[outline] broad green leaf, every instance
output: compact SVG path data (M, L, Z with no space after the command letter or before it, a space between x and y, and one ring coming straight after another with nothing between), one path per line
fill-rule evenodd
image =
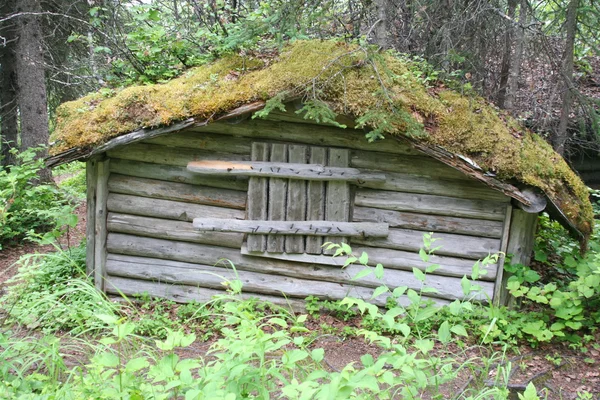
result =
M424 282L426 278L426 276L420 269L416 268L413 267L413 274L418 281Z
M449 323L448 321L444 321L440 326L438 330L438 339L439 339L441 343L445 344L449 342L451 338Z
M468 334L464 326L460 325L455 325L450 328L450 331L460 336L468 337Z
M374 299L383 294L389 291L389 288L386 286L380 286L375 289L371 298L372 299Z

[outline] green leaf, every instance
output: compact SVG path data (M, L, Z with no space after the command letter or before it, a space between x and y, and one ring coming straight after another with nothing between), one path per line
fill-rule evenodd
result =
M401 296L407 291L408 287L406 286L401 286L397 287L393 290L392 295L396 298L400 297Z
M450 328L450 331L460 336L468 337L468 334L464 326L460 325L455 325Z
M441 343L445 344L449 342L451 338L449 323L448 321L444 321L440 326L438 330L438 339L439 339Z
M134 372L147 367L149 366L149 363L145 357L139 357L129 360L126 365L125 369L130 372Z
M375 289L371 298L371 299L375 299L376 298L384 293L389 292L389 288L386 286L380 286Z
M434 348L434 343L432 340L426 339L419 339L415 341L415 347L419 350L425 355L429 352Z
M321 362L324 358L324 349L322 348L318 348L311 351L311 358L316 362Z
M366 266L368 263L369 258L367 253L363 251L359 259L359 261L361 264Z
M288 325L286 321L281 318L277 317L274 317L269 320L270 323L273 324L280 326L283 328L288 328Z
M352 280L358 280L367 276L373 273L373 269L369 268L365 268L357 273L353 278L352 276Z
M418 281L424 282L426 278L426 276L420 269L413 267L412 272L413 270L413 274Z
M382 279L384 275L384 269L382 264L377 264L375 268L375 277L378 279Z
M471 290L471 281L466 278L468 277L464 276L463 277L461 280L461 287L464 295L466 296L470 294Z

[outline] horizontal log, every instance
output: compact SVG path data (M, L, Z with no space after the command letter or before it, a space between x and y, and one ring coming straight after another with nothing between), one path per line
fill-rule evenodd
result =
M108 184L109 192L146 197L187 202L201 204L240 209L245 209L246 199L246 192L234 190L209 187L170 182L150 179L125 176L126 175L111 174Z
M461 278L466 275L470 277L475 261L475 260L444 256L431 255L428 262L423 261L418 253L391 249L371 247L362 247L357 245L352 247L353 254L359 256L365 251L368 255L368 265L373 266L381 263L387 269L398 269L410 271L414 268L424 271L431 265L438 265L439 267L432 275L438 275L451 276ZM310 264L318 264L342 267L347 259L347 257L334 257L327 255L274 253L264 252L250 252L244 244L240 253L246 255ZM494 281L496 276L497 264L491 264L485 268L486 273L481 274L480 280L489 281Z
M207 245L150 238L114 233L109 233L107 245L109 253L156 258L205 265L214 265L220 261L227 260L233 264L238 271L249 271L281 275L297 278L328 282L352 284L366 287L375 288L383 284L393 288L399 286L407 286L416 290L421 288L422 282L416 279L410 271L386 269L382 280L376 279L372 274L353 282L352 277L365 268L359 265L351 265L343 269L331 266L312 264L304 264L273 259L254 257L240 254L239 250ZM451 300L463 297L459 279L437 275L430 275L426 282L428 286L437 289L440 293L432 293L432 297ZM480 282L486 293L493 293L493 282Z
M197 218L209 215L215 218L223 218L244 219L246 213L242 210L198 204L167 200L114 193L108 195L108 210L112 212L144 216L183 221L192 222L194 218Z
M147 163L136 161L113 158L110 163L110 171L117 174L153 179L213 187L246 191L248 187L248 178L239 176L219 177L200 176L192 173L185 167Z
M480 219L499 221L504 219L506 211L506 203L490 201L464 199L442 196L385 191L369 189L358 189L356 192L355 205L360 206L399 211L405 211L425 214L442 215Z
M206 160L247 161L250 159L250 154L235 154L233 153L175 147L143 143L136 143L113 149L107 153L110 158L117 158L150 163L166 165L182 166L185 167L189 161Z
M373 222L388 223L391 228L399 228L414 229L423 231L451 233L494 238L500 238L502 234L503 225L502 221L495 221L431 215L416 213L356 206L353 211L353 221L358 222Z
M228 161L194 161L187 164L187 169L191 172L202 175L237 176L262 177L319 181L374 182L383 182L386 178L385 174L381 173L363 173L359 170L354 168L328 167L317 164L309 164L287 163L252 161L248 162Z
M108 276L106 291L111 294L128 296L145 295L168 299L180 303L194 302L205 303L211 301L214 296L223 296L225 293L221 290L165 283L161 283L124 278L113 276ZM305 302L301 300L287 299L277 296L259 295L262 299L283 307L290 308L297 311L301 311L305 309ZM248 293L244 293L234 298L247 299L260 297L256 294Z
M367 300L372 296L373 289L346 284L301 279L280 275L240 270L236 270L223 266L210 266L170 261L166 264L164 260L118 255L111 255L107 261L107 270L110 275L133 279L153 281L215 289L224 291L227 287L222 283L238 279L243 285L243 292L304 299L311 295L330 300L338 300L348 296L360 298ZM378 305L383 306L385 302L385 298L378 298Z
M418 155L423 153L416 150L409 144L391 138L370 143L366 140L364 131L360 130L334 128L325 126L308 124L300 125L296 123L268 121L254 119L235 125L220 123L210 124L204 127L189 128L194 131L219 133L229 135L277 141L300 143L322 146L331 146L399 154L407 154Z
M395 172L433 178L443 178L459 180L464 180L469 179L465 174L454 169L428 156L417 156L390 154L379 152L359 150L352 151L351 166L356 168Z
M184 131L168 135L164 135L142 142L150 144L171 147L188 148L220 152L250 155L251 149L251 140L247 138L234 137L217 134Z
M233 232L257 234L292 235L350 237L386 237L389 232L389 227L387 223L342 222L330 221L262 221L229 219L209 218L197 218L193 220L193 228L200 231L221 232Z
M358 183L359 187L402 192L427 194L478 200L489 200L499 202L509 202L511 198L505 195L501 192L493 189L482 183L474 180L452 179L445 179L437 177L426 177L395 172L385 172L386 180L383 182L362 182ZM365 172L377 172L377 170L362 170Z
M440 247L436 252L436 254L477 260L500 251L500 239L484 238L471 236L442 233L435 233L433 236L436 240L433 245L435 247ZM389 235L385 238L353 238L351 242L372 247L378 247L410 251L416 252L423 247L423 236L424 232L420 231L405 229L390 229Z
M188 222L177 221L139 216L126 214L112 213L108 213L107 223L109 232L114 232L165 239L207 244L229 247L239 249L243 241L243 234L214 232L199 232L193 229L192 224Z

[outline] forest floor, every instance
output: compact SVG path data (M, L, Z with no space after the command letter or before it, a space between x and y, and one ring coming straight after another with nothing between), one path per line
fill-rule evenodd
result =
M512 366L509 383L509 387L513 393L521 392L529 382L533 381L538 391L552 400L585 399L600 399L600 332L596 331L593 338L588 338L587 345L570 346L565 342L545 344L535 349L526 345L510 348L500 366L510 362ZM329 314L322 314L306 320L306 327L313 332L317 332L316 339L311 347L325 349L324 361L330 371L340 371L352 362L357 369L361 367L360 357L367 353L376 356L383 351L380 347L367 343L362 337L343 335L344 328L360 328L362 319L357 317L344 321ZM55 250L51 245L42 246L26 242L20 245L4 248L0 253L0 295L4 292L6 281L16 274L18 269L17 261L22 255L34 253L45 253ZM446 349L436 349L436 355L442 356L450 352L454 356L461 354L459 361L473 359L478 360L489 359L503 352L500 347L483 346L473 343L461 349L452 346ZM84 203L75 210L79 218L79 224L60 239L59 243L62 248L78 245L85 237L86 225L86 210ZM474 382L473 369L465 369L457 379L441 388L445 398L452 398ZM215 336L206 341L198 340L189 347L178 351L181 357L191 358L206 357L211 344L216 340ZM492 381L497 371L498 363L486 368L482 363L481 373L488 375L479 377L479 381ZM36 336L36 332L20 327L12 331L25 336ZM153 312L153 308L145 309L140 308L139 315ZM66 331L63 335L68 343L70 335ZM73 353L72 357L77 358L82 355Z

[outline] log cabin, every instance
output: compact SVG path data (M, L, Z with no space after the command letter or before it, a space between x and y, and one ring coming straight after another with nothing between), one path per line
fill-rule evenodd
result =
M425 295L441 304L464 298L460 279L471 274L473 264L491 254L500 254L498 262L488 266L476 282L482 289L478 299L506 303L504 263L508 253L512 263L528 264L533 246L538 212L547 211L585 244L591 230L592 213L585 186L559 155L541 139L478 97L458 94L441 83L431 86L411 70L410 62L358 46L329 41L301 41L287 46L269 60L233 55L195 69L170 82L96 93L60 106L48 165L84 159L87 164L87 269L98 289L110 294L147 294L179 301L205 301L226 289L223 282L236 278L243 283L243 294L300 307L307 295L334 300L352 296L369 299L376 286L422 288L412 271L435 263L441 267L427 275L426 286L436 289ZM369 266L384 265L383 279L370 276L352 279L364 267L352 264L344 267L344 257L333 257L323 243L349 243L354 254L368 253ZM419 256L424 234L432 231L437 250L427 263ZM384 296L372 301L383 306Z

